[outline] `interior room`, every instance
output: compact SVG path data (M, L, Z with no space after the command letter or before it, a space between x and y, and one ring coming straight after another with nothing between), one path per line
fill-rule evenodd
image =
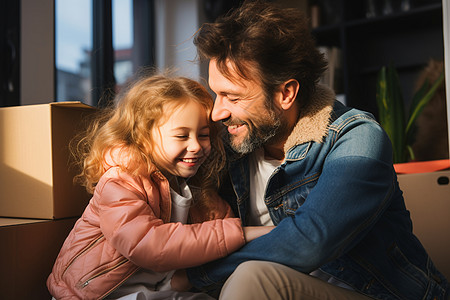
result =
M0 0L0 239L2 243L0 259L0 290L2 299L51 299L45 283L60 248L69 232L83 212L91 197L82 187L72 184L76 171L71 167L69 145L73 137L87 125L85 121L99 109L112 105L113 98L136 74L169 70L174 74L194 79L208 88L208 65L199 62L193 38L203 23L211 22L243 2L236 0ZM394 159L395 170L414 224L414 232L421 240L435 263L450 281L450 236L447 232L450 228L450 129L450 4L448 0L271 0L285 7L299 8L307 16L316 45L328 61L328 68L319 82L334 90L337 100L348 106L370 112L384 128L387 114L404 119L401 131L408 135L408 120L411 120L411 137L401 148L402 156ZM384 84L394 84L398 94L394 101L402 107L398 110L382 106L381 89Z

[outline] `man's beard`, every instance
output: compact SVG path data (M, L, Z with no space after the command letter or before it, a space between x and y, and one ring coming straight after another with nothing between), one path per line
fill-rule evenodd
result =
M247 124L242 126L248 126L248 132L241 142L237 144L237 137L230 134L228 134L227 144L235 151L241 154L245 154L250 153L268 143L272 144L280 140L284 134L281 134L287 127L273 108L267 108L266 112L269 113L262 116L256 116L252 124L245 123L239 120L228 120L227 125L234 123Z

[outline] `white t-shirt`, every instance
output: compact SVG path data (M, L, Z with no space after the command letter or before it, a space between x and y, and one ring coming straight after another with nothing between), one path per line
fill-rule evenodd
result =
M250 176L250 200L249 221L249 225L263 225L265 226L274 225L271 219L266 205L264 201L264 196L268 180L274 171L281 163L279 160L269 160L264 157L264 148L259 148L251 154L249 158Z

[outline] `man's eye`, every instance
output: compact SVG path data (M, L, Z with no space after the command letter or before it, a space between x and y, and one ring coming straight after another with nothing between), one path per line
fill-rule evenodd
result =
M226 99L227 97L228 101L233 102L238 101L240 98L238 96L234 95L226 95Z
M208 134L200 134L199 137L202 138L208 138L211 136Z

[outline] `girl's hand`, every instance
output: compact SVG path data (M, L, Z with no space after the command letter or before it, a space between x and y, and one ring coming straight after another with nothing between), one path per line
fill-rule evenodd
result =
M243 228L245 240L247 243L257 238L270 232L276 226L245 226Z
M172 290L180 292L184 292L188 291L193 287L190 283L187 277L187 275L184 269L180 269L182 270L176 270L171 279L171 286Z

